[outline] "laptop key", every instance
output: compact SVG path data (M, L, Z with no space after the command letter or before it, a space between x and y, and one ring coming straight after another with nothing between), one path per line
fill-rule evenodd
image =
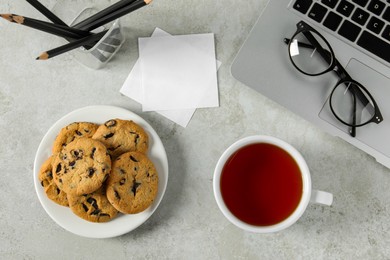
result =
M304 14L306 14L308 10L313 2L312 0L298 0L294 3L293 8L296 10Z
M340 0L321 0L322 3L327 6L331 8L334 8L337 4L339 1Z
M322 24L326 27L332 30L332 31L336 31L342 20L342 17L339 15L331 11L327 16Z
M309 10L308 16L314 20L320 23L324 17L327 11L327 8L317 3L315 3L310 11Z
M347 17L349 17L352 12L354 8L354 5L351 3L344 0L342 0L338 6L336 10L343 15Z
M384 14L383 13L383 17L386 21L390 22L390 6L388 7L387 8Z
M383 33L382 32L382 37L388 40L389 42L390 40L390 25L387 25Z
M352 1L359 5L363 7L368 3L368 0L354 0Z
M368 29L377 34L379 34L384 26L385 24L384 22L373 16L368 23L367 26Z
M367 9L373 13L377 15L380 15L385 7L386 4L381 1L377 0L371 0L371 1L368 6Z
M377 56L383 59L388 62L390 62L390 52L388 51L390 48L390 44L386 42L372 34L366 31L363 31L362 35L360 37L357 42L358 45Z
M353 23L347 20L345 20L337 33L349 40L353 42L355 41L359 34L361 30L362 29Z
M364 25L368 19L370 15L369 13L365 11L360 8L357 8L352 16L352 20L361 25Z

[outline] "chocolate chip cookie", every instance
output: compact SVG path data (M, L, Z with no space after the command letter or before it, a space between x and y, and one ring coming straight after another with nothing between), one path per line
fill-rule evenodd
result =
M146 154L148 149L148 135L141 126L130 120L113 119L106 122L98 128L96 132L92 138L101 141L107 148L109 152L113 159L126 152L133 151L137 151Z
M134 214L143 211L152 204L157 194L158 188L158 174L152 162L145 154L138 152L127 152L118 157L113 163L111 173L107 180L107 188L106 195L111 204L120 212L128 214Z
M42 186L48 198L58 204L64 206L69 206L68 202L67 195L65 192L58 188L53 179L52 162L54 156L51 156L43 163L40 169L39 176L38 176Z
M79 196L75 196L69 195L68 198L70 207L73 212L78 216L88 221L93 222L106 222L110 220L116 216L118 212L110 203L107 199L104 187L101 187L96 191L92 193Z
M98 129L99 125L93 123L85 122L74 122L61 129L54 142L52 150L53 154L56 154L60 152L62 148L72 141L77 138L84 137L91 138L96 131Z
M63 190L69 195L80 195L92 193L102 186L103 183L109 175L111 170L111 160L106 147L101 142L88 138L82 137L74 140L64 147L59 154L53 160L54 180L58 187Z

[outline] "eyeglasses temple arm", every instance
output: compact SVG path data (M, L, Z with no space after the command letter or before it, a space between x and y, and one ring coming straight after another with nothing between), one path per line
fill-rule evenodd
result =
M353 120L352 118L353 122L351 127L350 134L353 137L357 136L356 135L356 126L355 128L356 122L356 97L354 92L353 94Z

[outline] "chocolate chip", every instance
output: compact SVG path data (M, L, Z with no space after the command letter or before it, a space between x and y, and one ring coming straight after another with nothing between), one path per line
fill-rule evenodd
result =
M53 178L52 171L48 171L47 173L46 171L46 177L50 179L52 179Z
M93 160L94 158L94 156L96 149L94 146L92 149L91 156L90 156Z
M57 195L60 194L60 189L56 188L58 189L56 189Z
M115 197L120 200L121 198L117 191L115 189L114 191Z
M84 132L89 133L91 131L88 129L84 129Z
M111 136L114 136L114 133L109 133L102 136L106 139L113 137Z
M107 121L104 125L107 127L112 127L116 125L117 124L116 120L111 120Z
M125 178L122 178L119 183L121 185L125 184L126 180Z
M141 185L141 183L137 183L134 179L133 184L133 185L132 189L131 189L135 197L136 193L137 188Z
M60 163L59 163L56 168L56 172L57 174L61 171L62 167Z
M75 132L78 136L82 136L82 133L77 130Z
M69 163L69 166L73 168L73 166L74 166L76 162L74 161L73 161Z
M98 215L101 217L107 216L110 217L110 215L106 213L102 213Z
M130 155L130 159L135 162L139 162L135 157L131 156Z
M77 159L76 160L84 158L83 157L83 150L79 149L81 150L71 150L70 152L73 157Z
M138 144L139 142L140 137L138 133L134 132L130 132L130 134L135 135L135 143Z
M62 183L63 182L62 179L59 179L59 182Z
M88 203L92 205L95 209L98 209L97 201L93 198L91 197L90 196L87 200Z
M122 174L126 174L126 171L125 170L121 168L120 170L119 168L120 173Z
M100 209L96 209L90 214L93 215L100 215L98 214L102 211Z
M95 172L95 169L91 167L89 168L88 169L88 177L92 177Z
M87 202L90 204L92 204L94 201L96 204L96 200L94 198L90 197L87 199Z
M83 203L82 202L82 206L85 212L88 212L88 207Z

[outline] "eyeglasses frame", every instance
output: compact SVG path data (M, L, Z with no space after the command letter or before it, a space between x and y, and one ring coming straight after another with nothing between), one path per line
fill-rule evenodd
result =
M312 48L314 47L325 61L329 63L329 67L325 70L319 73L311 74L300 69L294 62L290 53L290 48L293 41L289 39L285 38L284 41L288 46L288 50L290 61L297 70L306 75L311 76L319 76L331 71L335 72L339 79L332 91L329 98L330 108L335 117L344 124L352 128L350 134L355 138L356 127L360 127L372 122L378 124L383 121L383 117L375 100L365 87L351 77L337 59L331 46L324 36L304 21L297 22L297 30L290 39L294 39L298 34L302 33L313 46L303 43L301 43L303 47ZM331 101L335 90L339 85L345 82L350 82L355 84L365 91L370 98L374 106L374 114L372 118L366 122L358 125L345 122L336 114L332 106ZM356 95L363 103L367 104L369 102L364 95L357 87L350 89L354 96L354 114L356 111ZM325 50L315 38L311 32L313 32L321 38L326 43L330 50ZM329 51L331 55L329 58ZM355 120L355 113L354 118Z

